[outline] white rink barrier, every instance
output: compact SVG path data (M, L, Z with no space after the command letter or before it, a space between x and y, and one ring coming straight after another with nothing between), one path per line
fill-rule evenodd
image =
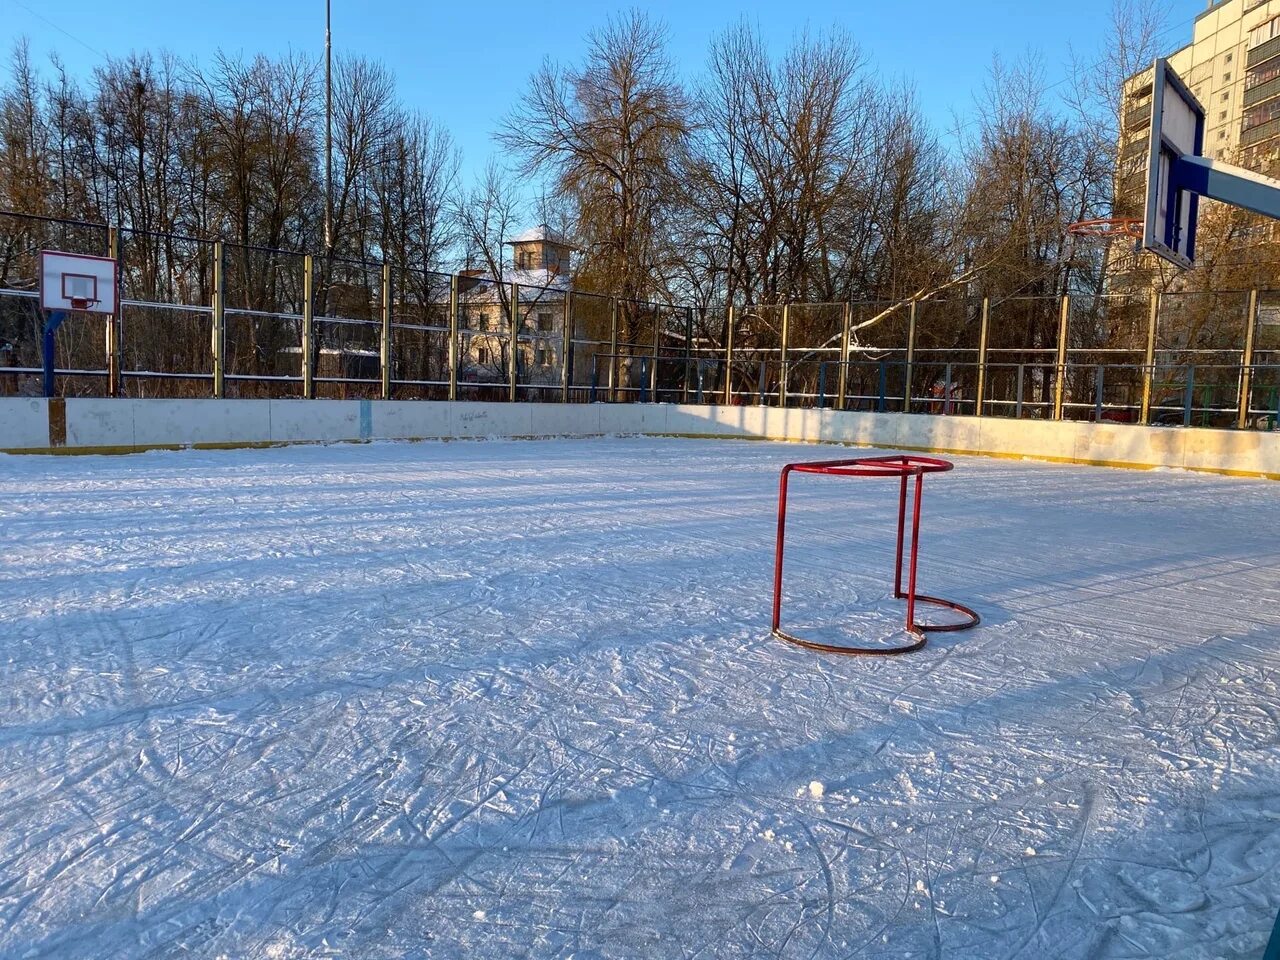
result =
M1280 433L946 416L887 414L770 408L653 404L571 404L331 400L173 400L0 398L0 452L124 454L147 449L237 447L296 443L475 438L583 437L616 434L785 440L1143 468L1165 467L1280 479Z

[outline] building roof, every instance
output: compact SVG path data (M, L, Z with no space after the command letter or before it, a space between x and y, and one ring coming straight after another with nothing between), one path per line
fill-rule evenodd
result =
M541 242L546 242L554 245L568 247L573 249L573 245L563 236L550 229L548 225L543 224L520 233L516 236L505 241L507 245Z

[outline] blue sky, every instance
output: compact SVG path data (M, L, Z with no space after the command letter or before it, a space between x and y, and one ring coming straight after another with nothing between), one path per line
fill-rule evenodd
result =
M910 80L927 114L941 129L970 112L974 92L981 89L993 52L1012 59L1028 51L1042 61L1048 81L1061 80L1071 51L1091 53L1106 27L1111 0L1072 0L1055 4L1033 0L918 0L909 4L879 0L793 0L731 3L724 0L653 0L638 5L668 23L673 57L690 79L701 71L710 38L742 14L754 19L773 44L782 49L799 30L839 24L853 35L881 73ZM478 170L495 150L490 135L544 56L574 63L584 50L584 35L612 12L632 5L578 0L551 0L539 16L537 3L490 0L486 3L334 0L334 49L381 59L396 72L403 101L434 116L453 134L463 151L466 170ZM214 50L275 53L289 49L323 50L324 0L229 0L195 5L155 0L0 0L1 38L27 36L39 61L55 49L76 72L88 73L106 55L121 55L132 49L162 49L207 61ZM1171 51L1190 40L1192 19L1205 8L1204 0L1169 0L1164 46Z

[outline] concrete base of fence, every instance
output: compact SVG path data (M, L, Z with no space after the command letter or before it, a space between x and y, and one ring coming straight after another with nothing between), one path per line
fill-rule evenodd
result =
M1141 468L1171 468L1280 479L1280 434L1090 423L784 409L762 407L647 404L570 404L329 400L171 400L0 398L0 451L11 453L128 453L149 449L238 447L296 443L475 438L583 437L616 434L784 440Z

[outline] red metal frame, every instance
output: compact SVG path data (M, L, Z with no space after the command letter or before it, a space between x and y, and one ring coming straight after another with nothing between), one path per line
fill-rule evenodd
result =
M954 464L938 458L907 455L888 455L850 459L788 464L783 468L780 479L772 615L772 633L779 638L806 648L825 652L865 655L894 655L918 650L926 644L928 633L957 631L971 628L981 622L978 614L967 606L952 601L916 593L917 566L923 480L924 474L951 471ZM891 647L864 647L835 645L806 640L784 632L780 627L784 547L789 476L793 472L852 477L896 477L900 480L894 588L894 597L906 601L906 632L915 639L908 644ZM922 624L915 621L915 607L918 602L950 609L965 615L966 620L951 624ZM915 477L911 532L911 542L906 591L902 589L908 481Z

